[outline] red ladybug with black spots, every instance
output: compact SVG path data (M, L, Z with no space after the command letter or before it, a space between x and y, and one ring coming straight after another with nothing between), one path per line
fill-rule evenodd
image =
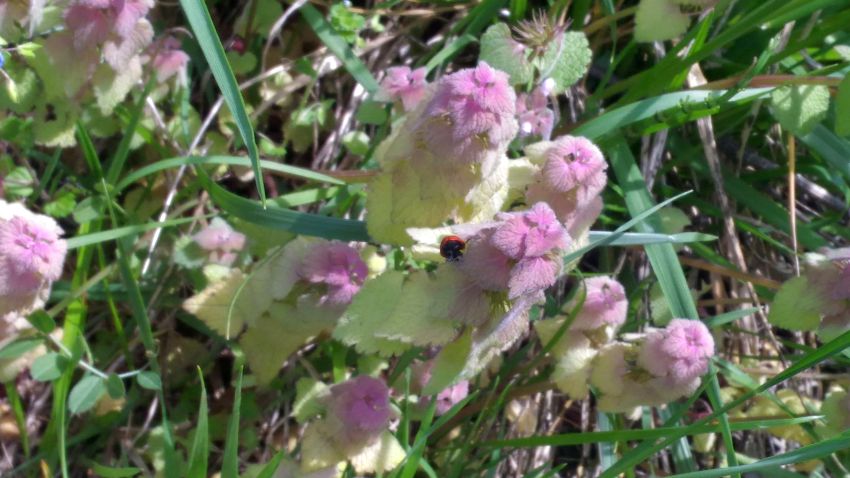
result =
M450 235L443 238L440 245L440 255L445 258L447 262L456 262L460 261L463 255L466 245L465 241L461 238L455 235Z

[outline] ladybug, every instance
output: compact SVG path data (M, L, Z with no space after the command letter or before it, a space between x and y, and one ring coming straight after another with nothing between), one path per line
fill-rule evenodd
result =
M457 262L462 258L464 249L465 249L466 245L465 241L459 237L454 235L450 235L443 238L440 245L440 254L449 262Z

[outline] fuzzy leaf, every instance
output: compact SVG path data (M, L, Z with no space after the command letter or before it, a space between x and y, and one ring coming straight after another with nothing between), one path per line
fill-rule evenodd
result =
M335 466L339 463L346 461L347 457L338 451L332 442L328 437L328 428L323 420L319 420L308 425L304 433L301 443L302 454L301 463L301 470L304 472L311 472L320 470Z
M437 271L440 277L432 278L424 271L414 271L402 285L399 301L389 317L374 331L375 335L389 340L421 346L443 345L454 338L458 324L449 320L449 305L454 302L457 291L461 290L460 274L451 275ZM448 271L447 267L440 270Z
M480 42L479 60L486 62L492 67L505 72L509 75L511 84L525 84L533 80L533 68L527 57L526 48L512 38L510 29L505 23L498 23L489 27L482 36Z
M384 325L395 311L401 300L404 274L398 271L389 271L365 283L341 318L333 333L333 337L349 345L353 345L360 353L375 353L385 356L396 355L406 350L410 347L407 343L376 336L375 331L382 330Z
M93 78L93 87L98 106L102 115L106 116L111 115L115 107L125 99L127 95L136 85L142 79L142 67L139 57L132 57L120 71L116 71L107 64L101 64L98 68Z
M796 135L806 135L826 116L829 105L830 96L828 87L820 85L801 85L797 86L787 86L774 90L771 96L771 104L774 116L783 127Z
M785 282L776 295L768 316L768 321L773 325L794 331L808 331L815 330L821 321L820 312L822 305L822 299L816 294L811 291L808 281L805 275L791 279Z
M555 83L552 93L557 94L562 93L584 76L590 64L592 56L588 41L584 33L571 31L563 34L562 40L559 45L556 41L548 46L542 58L541 77L554 79Z
M508 196L509 189L508 174L509 161L505 158L496 161L495 167L472 188L466 196L464 203L458 210L457 215L460 222L476 223L491 220L495 214L501 210Z
M320 402L320 399L328 394L329 387L322 382L311 378L300 378L296 384L296 395L291 414L295 418L297 422L302 424L321 413L324 407Z
M288 357L313 337L332 328L339 314L335 309L312 306L309 302L295 306L274 302L268 311L251 324L239 341L257 381L261 384L267 384L276 376L278 371Z
M450 200L453 195L448 192L442 182L434 180L433 174L429 176L422 176L411 168L408 161L402 161L385 170L371 181L367 198L367 226L370 236L377 241L391 244L410 245L412 242L405 229L412 227L431 227L438 226L448 218L455 206Z
M422 396L435 395L455 383L460 377L467 364L472 348L472 335L470 330L465 333L451 343L445 346L438 354L435 359L434 365L431 371L431 379L423 389Z
M236 292L245 280L244 274L238 270L232 270L226 279L209 285L202 291L184 302L183 307L186 311L195 315L214 331L226 338L238 335L244 324L246 317L238 312L234 306L231 313L231 305ZM252 315L259 316L263 311L254 310Z
M365 447L358 453L350 458L351 463L355 470L360 474L369 474L376 473L380 475L392 470L402 462L406 456L406 452L401 446L396 438L388 431L384 431L375 442Z
M684 33L690 24L690 18L680 11L679 5L670 0L641 0L635 15L635 23L634 36L636 41L643 42L661 41L674 38Z
M838 91L836 99L835 124L835 133L841 136L850 136L850 75L846 75L838 87Z

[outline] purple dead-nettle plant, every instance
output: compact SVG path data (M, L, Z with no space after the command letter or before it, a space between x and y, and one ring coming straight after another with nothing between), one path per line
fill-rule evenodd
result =
M499 213L496 222L468 239L469 254L457 265L472 281L478 283L484 290L506 291L508 299L516 299L522 296L533 296L538 300L542 299L543 291L554 284L562 270L561 256L572 240L549 206L539 202L526 212Z
M165 35L153 42L147 49L148 60L155 71L159 82L166 82L171 78L176 76L183 82L183 74L189 61L189 57L181 48L180 40L170 35Z
M42 306L53 282L59 279L61 275L67 250L67 242L61 238L63 231L52 218L30 212L19 204L10 204L0 200L0 316L11 314L24 315Z
M426 75L428 71L423 67L412 70L406 66L388 68L386 75L380 84L380 88L375 98L380 101L399 102L405 112L413 110L425 95L427 86Z
M715 352L714 341L707 327L697 320L673 319L665 329L650 329L642 340L635 343L614 342L604 346L593 360L589 383L598 390L600 396L599 407L601 411L622 412L630 411L640 406L659 405L694 393L700 384L701 378L708 370L711 359Z
M438 416L442 415L449 411L453 406L467 397L469 393L469 380L462 380L454 384L445 388L432 398L436 401L435 410L435 415ZM430 382L435 361L433 359L423 362L416 362L411 365L412 374L411 389L411 393L421 394L426 385ZM420 411L425 411L431 405L432 397L426 396L420 396L417 406Z
M336 306L343 306L349 304L368 276L368 268L357 250L347 244L335 241L317 243L310 249L297 269L298 276L305 281L325 288L318 303Z

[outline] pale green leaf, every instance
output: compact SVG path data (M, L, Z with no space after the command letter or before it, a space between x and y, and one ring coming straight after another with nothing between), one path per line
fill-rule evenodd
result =
M432 395L436 394L450 386L458 380L466 365L472 349L472 332L469 330L454 341L443 348L436 357L434 365L431 371L431 378L422 391L422 395Z
M479 60L487 63L492 67L505 72L509 75L511 84L525 84L533 80L533 68L527 58L528 54L524 46L512 38L510 29L505 23L498 23L489 27L482 36L480 40L480 47Z
M829 106L830 95L828 87L820 85L800 85L796 86L787 86L774 90L771 96L771 104L774 116L783 128L797 135L807 135L826 116Z
M105 381L101 378L93 375L86 375L72 388L68 397L68 407L71 412L77 414L86 412L92 408L106 391Z
M776 295L770 309L768 320L772 325L796 331L811 331L817 328L821 320L820 312L823 300L818 294L813 292L806 277L800 276L786 281Z
M689 17L681 12L679 6L671 0L641 0L635 15L635 27L634 32L635 40L639 42L648 42L672 39L684 33L687 29L690 23Z
M293 404L291 413L298 423L304 423L321 413L324 408L320 401L320 399L328 394L329 387L322 382L311 378L301 378L296 383L296 396Z
M586 73L592 58L592 53L589 47L588 40L583 32L572 31L564 33L560 43L554 42L549 45L542 58L541 77L554 79L555 85L552 92L556 94L563 92L582 78Z

